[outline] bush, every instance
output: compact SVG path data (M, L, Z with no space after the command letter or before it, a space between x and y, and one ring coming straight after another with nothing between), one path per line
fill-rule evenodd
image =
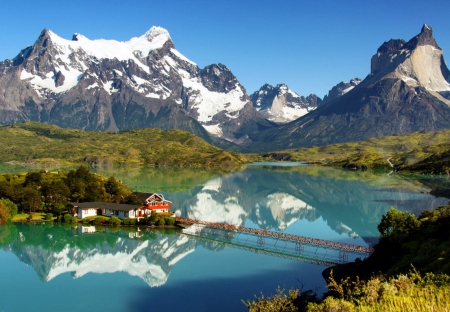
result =
M165 217L164 220L166 225L174 225L175 223L175 218L171 217Z
M109 224L114 225L120 225L122 222L119 218L115 217L111 217L108 222Z
M164 226L165 225L165 221L162 217L161 219L159 219L157 223L159 227L160 226Z
M64 217L64 222L67 223L71 223L72 216L69 214L65 214Z
M271 296L266 296L262 293L260 298L255 296L255 299L251 301L250 300L242 301L247 307L250 311L256 311L267 312L271 311L276 312L280 311L287 312L291 312L298 311L294 304L294 300L297 298L299 290L292 289L288 291L288 294L284 293L284 289L280 289L280 287L278 287L275 295Z
M380 241L388 241L401 244L406 237L407 237L409 233L419 228L420 226L420 221L418 221L414 215L407 212L401 212L392 207L385 215L383 215L380 223L377 227L381 235Z
M136 219L132 218L125 218L123 222L125 226L126 225L135 225L136 223Z
M99 216L94 219L94 224L102 224L106 222L106 219L103 217Z
M53 214L51 213L46 213L45 216L45 220L47 221L51 221L53 218Z
M59 215L57 218L58 223L59 222L62 222L62 215Z

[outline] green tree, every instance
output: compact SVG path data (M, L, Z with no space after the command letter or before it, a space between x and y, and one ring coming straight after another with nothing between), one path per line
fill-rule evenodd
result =
M89 171L86 167L81 166L76 170L71 170L67 175L65 181L70 191L72 200L77 202L94 201L104 201L106 198L106 193L103 182L101 177L97 176Z
M125 204L136 205L141 205L143 204L142 201L138 199L138 198L135 194L131 193L130 193L121 200L121 203Z
M413 214L406 212L401 212L396 210L396 209L392 207L385 215L383 215L380 223L377 227L381 235L380 241L388 241L396 243L401 243L408 234L412 231L420 227L420 223Z
M25 182L24 180L23 186L28 186L32 185L37 186L39 187L42 183L43 177L43 173L41 172L28 172L25 177Z
M0 224L10 221L13 217L17 214L18 210L17 206L13 202L8 199L4 198L0 198Z
M114 177L110 177L104 184L106 192L113 196L118 194L121 188L121 186L120 182L115 179Z
M41 210L43 205L42 198L42 197L40 193L35 186L29 185L31 186L24 187L21 192L19 205L22 210L26 210L30 212L36 212L36 210Z
M44 197L44 204L47 209L52 211L55 213L60 214L66 207L68 203L68 199L70 195L70 191L66 184L62 180L58 179L59 180L54 180L50 182L44 183L41 189L41 191Z

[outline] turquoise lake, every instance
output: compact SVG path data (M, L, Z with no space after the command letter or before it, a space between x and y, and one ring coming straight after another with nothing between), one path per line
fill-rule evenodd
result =
M301 287L322 293L327 289L320 273L327 267L317 263L321 260L339 261L339 253L330 249L305 247L304 257L318 262L254 252L237 246L258 247L257 237L242 234L224 237L219 234L204 233L202 238L185 235L181 231L127 228L71 227L55 224L9 224L0 226L0 311L247 311L241 299L251 299L262 292L267 295L273 293L278 286L282 288ZM417 214L426 209L432 209L448 203L448 199L435 197L428 194L431 185L439 184L442 178L393 175L388 172L352 172L339 169L300 165L294 166L279 166L268 163L244 167L240 171L229 174L198 170L152 169L132 169L98 170L99 174L117 177L135 191L161 193L172 202L172 210L182 217L297 235L363 246L371 246L377 242L377 226L383 214L392 207ZM275 241L267 240L263 243L277 253L285 253L293 246ZM349 261L365 255L348 254Z

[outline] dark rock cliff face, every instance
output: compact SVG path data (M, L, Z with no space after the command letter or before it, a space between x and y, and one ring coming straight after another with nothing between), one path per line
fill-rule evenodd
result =
M355 78L350 80L350 82L341 82L339 83L330 90L329 91L327 95L325 95L323 101L319 104L321 105L325 104L332 101L332 100L336 99L341 96L348 92L358 85L361 81L361 79L357 78Z
M275 131L268 130L254 138L255 142L266 142L266 147L262 149L257 144L253 144L254 150L269 150L310 146L352 141L363 140L374 137L425 130L434 131L450 128L450 102L441 95L449 92L450 86L444 76L449 72L443 61L442 54L431 34L431 27L425 25L420 34L412 39L407 43L403 40L392 40L384 43L372 59L372 72L360 83L344 94L332 100L325 99L323 104L314 111L289 124L282 126Z

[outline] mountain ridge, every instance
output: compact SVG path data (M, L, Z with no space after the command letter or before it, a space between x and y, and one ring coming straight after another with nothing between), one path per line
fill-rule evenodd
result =
M407 42L399 40L383 44L371 60L371 73L361 82L350 91L335 99L323 104L310 113L290 123L279 127L276 131L268 130L254 137L253 150L261 150L260 146L265 144L265 150L272 150L330 144L340 142L348 142L364 140L369 138L418 131L435 131L450 128L450 102L443 97L450 89L450 83L443 77L448 70L443 59L442 50L436 46L431 27L424 25L420 34L416 36Z
M71 40L63 39L51 31L44 29L33 46L23 49L14 59L0 62L0 89L5 91L0 103L0 124L7 124L26 121L36 121L55 124L59 126L98 131L115 131L139 128L158 127L164 129L174 128L190 131L211 142L224 146L231 144L215 139L213 135L226 140L242 144L248 142L248 135L245 130L258 128L257 123L267 127L275 126L253 111L246 91L229 69L223 64L212 64L202 69L177 51L167 30L160 27L153 27L143 35L123 42L101 39L91 40L80 34L74 34Z

